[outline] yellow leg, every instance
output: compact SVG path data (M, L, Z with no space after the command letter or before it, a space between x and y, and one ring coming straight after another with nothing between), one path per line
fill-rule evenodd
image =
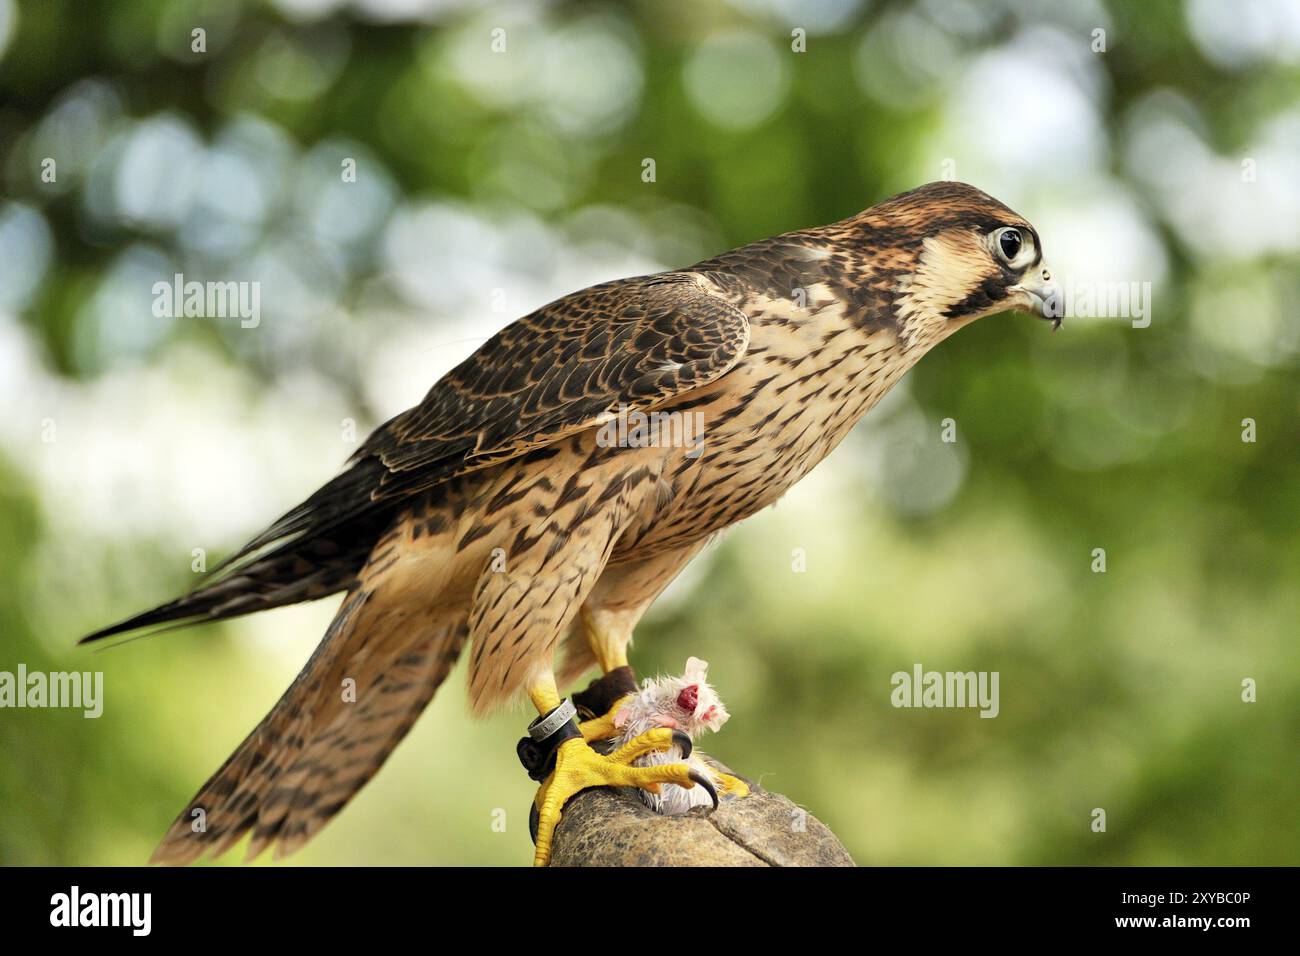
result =
M638 608L631 611L611 611L584 605L580 612L580 621L586 640L604 675L628 665L627 648L630 643L633 627L644 609ZM590 742L604 740L617 736L618 732L612 719L628 697L619 699L604 715L579 723L584 739Z
M547 714L562 702L555 684L553 674L547 674L535 685L529 689L529 695L534 705L541 715Z
M585 789L601 786L640 787L656 793L662 783L672 783L688 788L700 783L713 790L708 781L684 763L674 763L643 767L630 766L634 760L652 751L665 750L674 745L682 746L685 737L667 728L657 728L640 735L609 755L598 754L585 741L574 738L566 741L556 750L556 768L542 784L535 799L538 816L534 866L544 866L549 862L553 837L565 803L572 796ZM528 691L539 712L546 713L561 702L552 677L548 676Z
M645 608L637 608L630 611L612 611L592 608L585 604L580 612L581 623L588 643L604 674L628 664L627 648L630 643L634 626L641 616Z

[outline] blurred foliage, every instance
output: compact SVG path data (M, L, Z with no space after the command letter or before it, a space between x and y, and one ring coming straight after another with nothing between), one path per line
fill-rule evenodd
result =
M134 643L99 655L73 647L74 636L187 587L193 546L218 556L326 479L351 449L337 443L341 418L372 426L415 399L478 338L523 311L588 282L686 263L764 236L836 219L942 173L944 161L1036 222L1059 273L1154 282L1152 325L1079 318L1055 335L1024 317L989 318L943 345L783 504L714 544L644 622L633 657L642 673L679 672L690 653L705 656L733 719L707 749L821 816L862 864L1294 864L1299 859L1300 493L1297 410L1300 42L1282 4L859 2L477 4L362 1L0 0L0 375L7 411L0 436L0 670L103 669L108 702L98 721L55 710L0 711L0 863L101 865L141 863L176 812L277 698L321 635L334 601ZM523 864L531 786L512 755L523 709L476 724L464 717L463 667L374 782L296 860L304 863ZM152 317L148 289L178 271L202 278L259 278L267 289L263 326ZM927 669L999 671L1001 715L893 709L889 676L920 661ZM339 191L340 162L357 160L356 192ZM938 443L941 419L957 421L956 446ZM807 29L807 53L790 51L793 28ZM1107 833L1090 832L1094 807L1107 810ZM1258 681L1258 703L1241 702L1245 677ZM58 160L57 181L41 180L43 158ZM195 26L206 29L206 53L190 49ZM793 549L807 553L808 571L791 571Z

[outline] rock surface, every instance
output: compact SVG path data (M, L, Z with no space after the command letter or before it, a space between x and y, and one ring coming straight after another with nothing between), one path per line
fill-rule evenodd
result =
M551 866L854 866L852 859L830 829L783 796L767 791L747 780L752 792L744 798L723 798L719 809L697 808L681 816L660 816L645 806L633 791L605 788L587 790L573 797L565 807L553 841ZM709 761L723 771L734 773L715 761Z

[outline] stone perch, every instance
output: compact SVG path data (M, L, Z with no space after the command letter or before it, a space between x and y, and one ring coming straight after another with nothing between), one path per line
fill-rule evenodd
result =
M747 779L752 792L744 798L724 798L716 811L698 807L678 817L655 814L630 790L598 788L580 792L567 803L554 836L550 866L855 866L854 861L833 833L822 823L783 796L768 792ZM708 759L720 772L735 773L718 762Z

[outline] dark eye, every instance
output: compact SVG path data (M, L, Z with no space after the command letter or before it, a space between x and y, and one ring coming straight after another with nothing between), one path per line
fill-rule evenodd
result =
M999 247L1004 257L1009 261L1015 259L1021 249L1023 241L1019 230L1013 229L1005 229L998 238Z

